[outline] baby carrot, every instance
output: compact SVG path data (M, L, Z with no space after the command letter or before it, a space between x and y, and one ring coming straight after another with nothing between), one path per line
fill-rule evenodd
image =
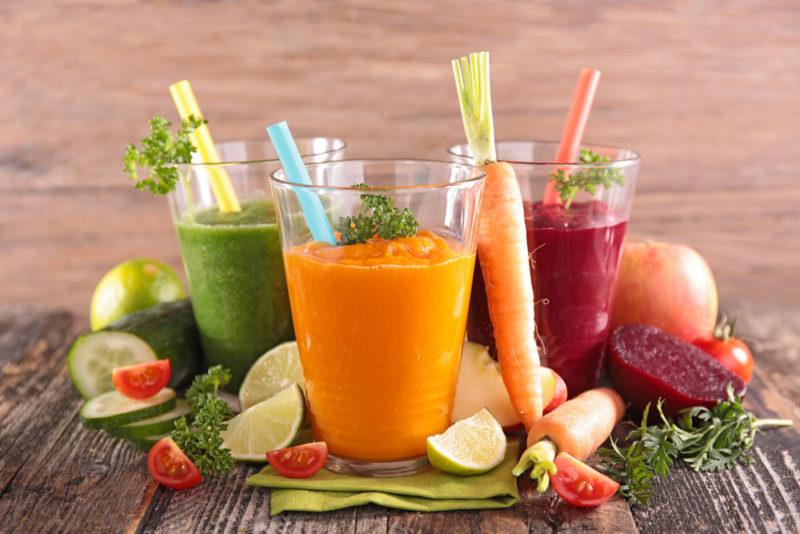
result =
M521 193L512 167L506 163L497 162L495 153L489 79L489 52L479 52L452 61L465 131L474 160L486 173L478 242L478 255L485 282L490 317L493 327L501 373L511 401L527 430L542 416L543 406L541 381L538 376L540 364L534 333L534 304Z

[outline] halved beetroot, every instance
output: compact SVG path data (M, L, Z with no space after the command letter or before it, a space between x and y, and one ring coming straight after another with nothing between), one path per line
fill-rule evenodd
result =
M608 370L622 397L636 408L643 409L648 402L654 403L660 398L666 400L663 405L665 413L674 415L683 408L700 405L711 407L719 400L726 398L726 386L732 383L735 393L742 395L747 387L738 376L728 370L703 350L655 327L641 324L627 324L614 330L609 341Z

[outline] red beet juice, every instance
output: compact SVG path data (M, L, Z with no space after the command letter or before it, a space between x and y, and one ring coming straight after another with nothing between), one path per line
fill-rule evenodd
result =
M568 209L561 205L544 205L540 202L526 202L524 207L528 246L533 259L531 272L534 292L536 324L543 364L553 369L564 379L571 397L596 385L602 365L605 345L608 334L614 289L628 219L616 215L604 201L574 202ZM468 337L472 341L490 346L494 354L494 343L482 275L478 264L474 277L468 322Z

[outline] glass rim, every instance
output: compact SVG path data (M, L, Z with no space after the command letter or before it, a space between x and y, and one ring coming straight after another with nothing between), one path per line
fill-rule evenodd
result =
M274 158L243 160L212 162L184 163L176 164L177 167L190 168L220 167L238 165L247 165L273 163L280 163L280 159L276 156ZM348 146L346 141L342 138L334 137L311 136L309 137L299 137L295 138L295 142L314 140L321 140L332 141L337 145L330 149L318 152L304 153L300 153L301 158L319 157L328 155L345 150ZM266 143L271 144L270 139L248 138L226 140L215 143L216 146L232 143Z
M641 160L641 155L635 150L620 146L587 142L580 145L603 149L620 150L624 150L629 152L631 156L624 158L616 159L606 162L581 163L577 162L573 163L568 163L548 161L534 161L512 160L504 159L500 161L514 165L518 165L539 166L543 167L554 166L574 168L589 168L623 166L628 166L636 163ZM526 139L503 139L494 141L495 147L501 144L508 143L527 143L535 145L555 145L556 147L560 144L560 140ZM459 143L451 146L447 150L447 154L455 158L468 159L472 159L471 157L463 154L456 153L454 148L468 146L468 143Z
M273 171L269 178L270 182L285 187L327 191L357 191L361 193L368 191L400 191L431 190L447 188L484 180L487 173L475 165L451 161L427 159L393 158L364 158L360 159L346 159L306 164L308 170L319 167L353 163L372 163L435 164L466 169L475 176L453 182L431 184L400 186L370 186L369 190L350 186L342 186L294 183L279 177L286 175L285 171L282 167Z

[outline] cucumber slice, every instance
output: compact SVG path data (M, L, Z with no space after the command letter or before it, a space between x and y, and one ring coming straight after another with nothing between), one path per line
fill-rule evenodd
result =
M154 360L158 358L170 358L172 371L170 385L174 388L188 381L201 366L202 352L190 300L186 299L154 306L132 314L112 324L100 331L81 336L74 344L68 355L68 369L74 385L85 400L114 389L111 378L113 368Z
M68 370L73 384L83 398L88 399L95 397L102 393L114 390L112 379L112 372L114 368L156 360L156 354L149 345L135 335L119 332L97 332L82 336L74 343L67 357Z
M80 416L85 426L89 428L102 428L106 429L120 427L138 421L159 415L174 409L176 405L176 392L169 388L164 388L154 396L143 400L135 400L127 398L115 390L100 395L85 402L80 411Z
M182 399L177 399L175 408L163 414L145 419L120 427L108 429L109 434L115 437L131 439L140 438L144 438L155 435L168 433L172 431L176 420L190 413L190 408L187 402Z
M153 435L147 437L139 438L127 439L128 443L141 450L148 452L156 442L165 437L169 436L169 433Z

